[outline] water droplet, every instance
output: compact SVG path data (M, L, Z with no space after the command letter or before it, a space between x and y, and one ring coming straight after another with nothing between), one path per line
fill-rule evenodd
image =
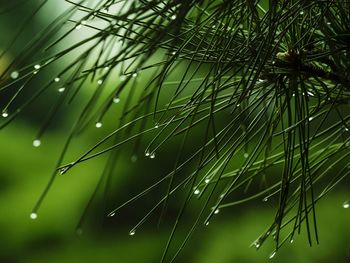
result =
M194 192L195 195L198 195L200 192L199 188L198 190L197 188Z
M9 115L7 111L6 110L2 112L2 116L3 118L7 118Z
M17 71L13 71L10 75L11 78L13 79L17 79L19 76L19 72Z
M86 25L87 23L87 21L86 20L82 20L81 23L82 25Z
M218 214L220 211L221 210L217 209L214 211L214 214Z
M63 91L64 93L65 89L66 88L62 87L58 89L58 92L62 93Z
M131 236L135 235L136 231L135 230L131 230L129 233L130 237Z
M205 224L207 227L209 225L209 221L208 220Z
M171 18L171 20L175 20L177 16L176 15L172 15Z
M120 79L121 81L125 81L126 80L126 76L124 75L120 75Z
M145 152L145 156L150 156L150 152L148 150Z
M276 62L274 61L272 61L272 63L274 66Z
M34 69L38 70L42 67L38 64L36 64L35 66L34 64Z
M314 95L312 92L308 91L307 92L308 95L313 97Z
M242 29L243 29L243 24L239 24L239 28Z
M345 201L342 206L344 207L342 208L348 209L350 206L350 205L349 201Z
M38 216L37 213L33 212L30 214L30 218L33 220L37 219Z
M176 55L176 51L174 51L170 54L175 55Z
M205 183L208 184L210 181L210 179L205 179Z
M107 71L111 68L108 66L107 66L103 68L105 69L103 70Z
M350 130L346 127L344 130L345 130L346 132Z
M304 11L302 11L298 14L303 15L304 15Z
M291 238L290 243L293 243L295 241L292 239Z
M112 213L108 214L108 217L114 217L115 216L115 212L110 212Z
M156 130L157 129L159 128L159 124L157 122L155 125Z
M275 251L271 253L269 257L271 260L276 254L276 252Z
M59 172L62 176L63 175L68 171L69 167L69 166L61 168L60 167Z
M113 103L118 104L120 102L120 98L118 97L114 97L113 99Z
M260 243L259 242L255 242L255 244L254 244L256 248L259 248L260 247Z
M33 146L35 147L39 147L41 145L41 141L39 139L35 139L33 142Z
M97 83L98 85L102 85L103 81L103 79L102 81L101 79L97 81Z
M36 71L33 71L33 73L34 75L38 73L37 69Z
M313 119L313 117L309 117L309 121L312 121Z
M131 156L131 162L135 163L136 162L138 158L137 155L136 156L135 154Z
M156 155L155 155L154 151L151 155L150 153L150 158L153 159L154 159Z
M241 105L239 104L238 103L236 107L239 107Z
M74 28L77 30L81 29L82 25L80 24L79 24Z
M248 158L249 156L249 154L248 153L244 153L244 158Z
M215 23L213 26L212 24L212 28L216 28L216 27Z
M268 201L268 197L264 197L266 198L262 198L264 199L261 201L266 202Z
M331 22L328 22L325 24L330 25L331 25Z
M95 124L96 128L101 128L102 127L102 123L100 122L98 122Z
M135 71L132 75L132 77L137 77L138 73L136 72Z

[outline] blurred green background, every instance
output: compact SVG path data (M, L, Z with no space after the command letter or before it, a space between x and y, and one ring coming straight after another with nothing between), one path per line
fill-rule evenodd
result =
M178 208L175 202L169 204L168 214L164 222L158 228L156 216L138 230L134 236L127 235L130 230L153 206L159 195L152 194L129 206L112 218L107 218L105 213L106 209L115 207L145 188L172 169L176 143L171 144L154 160L145 157L140 153L137 162L131 162L130 146L123 147L118 153L117 167L107 200L100 190L87 216L80 236L76 232L76 227L86 204L98 181L106 161L106 157L100 157L85 163L67 174L57 179L39 211L37 220L31 220L29 216L32 208L45 186L54 167L66 137L70 122L74 117L74 108L78 109L80 105L73 105L73 108L59 113L42 139L42 146L36 149L31 145L45 116L46 107L55 100L54 95L49 93L30 107L14 122L0 131L0 263L23 262L143 262L158 262L160 258ZM175 262L211 263L254 262L350 262L350 209L344 209L341 204L349 198L348 186L344 185L337 188L317 205L320 245L309 247L305 233L296 237L293 244L287 244L270 260L269 256L275 245L270 241L257 251L249 246L269 225L273 221L277 201L263 202L259 201L223 210L207 227L199 227ZM0 51L5 50L28 15L28 11L36 1L13 1L5 4L3 0L0 4ZM66 7L63 0L49 3L37 17L30 22L20 39L0 61L0 71L17 55L32 35L42 30L43 26ZM74 141L67 159L79 155L109 132L108 123L99 130L93 129ZM186 233L186 226L190 227L195 217L184 217L183 229L178 232L176 242L182 239ZM43 83L38 79L31 84L30 90ZM9 99L5 95L0 98L1 106ZM139 148L144 149L146 145L146 139ZM116 112L122 107L123 103L119 104ZM47 79L53 75L47 72Z

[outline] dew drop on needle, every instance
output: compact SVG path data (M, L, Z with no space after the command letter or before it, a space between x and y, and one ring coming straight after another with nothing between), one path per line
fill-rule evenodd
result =
M17 71L13 71L10 75L12 79L17 79L19 76L19 72Z
M38 216L37 213L33 212L30 214L30 218L33 220L37 219Z
M33 142L33 146L35 147L39 147L41 145L41 141L39 139L35 139Z

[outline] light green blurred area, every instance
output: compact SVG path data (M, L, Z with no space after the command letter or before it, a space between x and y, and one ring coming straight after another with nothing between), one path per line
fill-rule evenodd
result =
M58 177L39 211L37 220L31 220L29 216L34 205L49 180L67 135L66 117L59 118L52 128L44 135L41 148L33 148L32 143L39 128L41 117L31 118L27 116L19 119L0 131L0 263L23 262L62 262L69 263L92 262L135 262L148 263L159 262L176 215L171 211L165 222L158 227L157 220L152 220L137 231L135 236L128 236L129 231L154 204L156 197L146 197L140 202L131 205L114 218L108 219L105 212L103 191L100 191L89 212L81 235L76 235L76 227L86 204L95 188L106 162L107 156L102 156L84 163L65 175ZM224 209L210 222L209 226L199 226L175 262L208 263L291 262L350 262L350 209L344 209L341 204L350 197L345 187L337 187L323 200L317 204L318 225L320 244L309 247L304 225L301 236L297 235L293 244L287 244L281 248L273 259L268 259L275 246L270 240L258 251L248 246L272 223L277 205L276 201L252 203L248 205ZM120 151L111 191L116 195L109 199L108 207L116 207L165 174L165 170L172 167L175 151L174 144L163 152L161 157L151 161L141 156L135 164L130 161L130 153L126 150ZM73 143L66 160L79 156L107 133L108 123L101 130L89 133ZM195 218L184 218L183 227L178 233L171 253L184 238ZM0 39L6 39L5 35L10 33L11 18L7 17L0 17L0 29L3 33ZM50 14L46 13L36 22L39 28L41 23L50 18ZM38 111L45 111L42 104L32 106ZM4 58L0 64L7 64ZM24 13L26 9L17 11ZM15 51L20 47L14 46Z

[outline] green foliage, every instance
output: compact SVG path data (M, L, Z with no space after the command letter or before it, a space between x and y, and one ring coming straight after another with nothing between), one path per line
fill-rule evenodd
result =
M58 89L56 102L47 107L47 116L32 145L40 146L42 136L54 121L61 108L74 103L82 105L75 115L54 172L33 210L33 219L58 175L67 174L75 167L95 157L109 154L109 158L79 224L79 230L99 188L104 188L108 193L108 184L116 168L116 160L123 145L133 143L131 157L135 162L143 141L149 142L143 154L153 159L169 145L177 144L173 170L127 202L108 211L108 216L114 216L118 211L155 190L161 193L159 200L138 224L130 231L131 235L156 212L160 212L160 220L165 220L168 206L173 196L182 196L182 200L161 260L173 262L197 227L201 224L207 225L220 210L256 199L266 201L277 199L278 205L273 222L252 245L258 249L271 236L275 243L275 249L271 256L287 241L293 242L305 222L309 245L318 240L315 204L349 175L349 113L348 104L350 84L350 3L343 1L232 1L197 0L181 1L140 0L130 1L104 0L94 3L90 1L68 2L70 7L33 38L1 75L0 92L9 98L3 105L3 121L0 127L4 127L53 88ZM72 142L93 124L100 129L104 123L112 123L109 134L72 161L64 161ZM182 221L195 201L202 206L194 206L192 213L193 223L181 241L175 240ZM42 71L49 71L52 78L40 87L27 92L26 87L41 76ZM123 107L117 126L112 121L116 114L113 107L122 101ZM29 20L42 9L47 1L40 1ZM277 168L280 172L280 178L269 176ZM177 244L173 254L168 253L173 242ZM27 29L24 25L19 33Z

